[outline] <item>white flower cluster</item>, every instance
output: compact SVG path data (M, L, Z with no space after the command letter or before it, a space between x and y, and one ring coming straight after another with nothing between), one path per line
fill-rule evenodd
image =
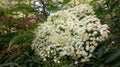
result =
M24 13L19 11L20 12L13 12L13 17L16 18L21 18L26 16Z
M18 4L23 4L30 5L34 4L35 0L19 0L21 1L17 0L0 0L0 8L5 9L13 8L14 7Z
M66 10L62 10L52 14L49 16L47 22L44 23L39 25L35 32L36 37L33 42L32 47L35 50L36 54L40 56L43 60L47 60L47 58L51 58L53 61L59 63L60 61L58 60L65 56L69 56L73 58L72 59L76 60L81 59L78 61L82 62L89 61L89 59L92 55L92 53L98 44L100 42L105 40L108 36L109 30L108 32L108 27L105 23L104 25L101 24L99 19L94 15L94 10L93 12L92 7L87 4L82 4L80 5Z

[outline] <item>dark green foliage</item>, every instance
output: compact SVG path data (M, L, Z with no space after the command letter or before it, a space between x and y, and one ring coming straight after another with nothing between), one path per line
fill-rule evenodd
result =
M92 64L96 64L96 67L98 67L98 65L101 67L120 67L120 60L119 62L120 58L120 21L119 23L120 19L120 10L119 12L120 8L120 1L118 0L104 0L100 2L97 1L99 0L96 0L92 2L92 6L93 5L96 12L96 15L101 19L102 23L107 23L109 25L111 34L109 35L111 36L109 40L108 41L101 44L99 45L104 45L99 47L101 48L97 48L97 52L95 52L95 55L96 59L95 58L90 61L96 60L94 62L97 62Z
M34 54L34 52L35 51L31 50L31 43L34 37L34 36L33 32L38 25L37 26L38 22L38 19L30 17L27 16L27 15L31 13L35 16L37 17L38 14L37 13L39 12L36 9L31 7L31 6L23 4L18 4L18 5L12 8L6 9L1 9L0 12L0 67L38 67L39 62L37 58ZM20 18L16 18L18 19L13 18L13 16L12 12L20 12L18 11L24 12L26 14L26 17ZM31 21L31 20L35 20L35 22L33 25L32 22L30 27L28 27L21 25L23 22L24 24L24 25ZM20 26L22 27L17 27ZM37 15L35 15L36 13ZM22 23L20 24L18 23Z
M0 63L0 67L6 67L7 65L7 67L11 66L16 67L29 67L27 66L32 67L38 67L39 62L36 56L35 56L33 51L31 50L30 45L25 45L18 48L15 48L15 46L12 50L12 48L8 50L10 51L6 51L6 54L4 51L4 54L1 54L0 59L1 57L0 61L1 59Z

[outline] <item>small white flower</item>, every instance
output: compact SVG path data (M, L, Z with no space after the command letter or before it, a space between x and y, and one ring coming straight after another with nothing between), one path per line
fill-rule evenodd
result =
M43 61L46 61L46 58L43 58Z
M86 45L86 49L88 52L89 48L89 45Z
M45 23L41 24L38 27L35 31L35 34L36 36L31 47L36 51L34 52L44 60L47 60L46 57L49 58L53 58L52 60L57 63L59 63L60 60L59 59L67 55L68 56L72 57L72 59L77 60L79 59L77 58L81 58L81 62L89 61L89 59L92 55L92 53L97 46L98 44L98 42L104 41L108 36L108 27L106 25L102 25L100 22L100 21L94 14L94 12L91 6L87 4L82 4L73 8L70 8L66 10L57 11L57 12L50 15ZM85 14L87 13L91 14L89 15Z
M57 62L59 60L55 59L54 58L54 62Z
M78 64L78 61L75 61L75 64Z

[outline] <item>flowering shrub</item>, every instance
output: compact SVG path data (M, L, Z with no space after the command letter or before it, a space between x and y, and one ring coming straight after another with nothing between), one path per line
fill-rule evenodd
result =
M74 60L82 62L89 61L89 59L92 55L92 53L98 44L100 42L105 40L108 36L109 30L108 32L108 27L105 23L104 25L101 24L99 19L94 15L94 11L93 11L91 6L87 4L82 4L73 8L70 8L66 10L62 10L57 12L50 15L45 23L41 24L40 23L37 29L36 28L35 35L36 37L33 42L32 47L35 51L36 54L40 56L39 57L45 61L49 58L53 60L55 62L59 63L61 58L65 56L69 56L73 58L71 59L75 59Z

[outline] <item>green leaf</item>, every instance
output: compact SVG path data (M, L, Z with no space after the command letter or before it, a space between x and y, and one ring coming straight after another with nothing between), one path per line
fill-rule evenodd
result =
M71 1L72 0L64 0L63 2L63 6L64 5Z
M103 55L105 50L104 47L100 47L102 48L98 49L98 58L101 58Z
M58 6L52 5L51 4L49 10L56 11L59 9Z
M31 6L23 4L19 4L21 5L17 5L17 6L13 8L8 10L7 12L9 13L21 11L24 12L33 13L38 11L36 9L31 7Z
M0 33L2 31L6 31L10 32L10 30L9 29L3 28L0 27Z
M9 48L8 49L14 44L19 44L28 43L32 41L33 37L33 33L31 32L26 32L22 34L20 34L11 39L9 43Z
M29 29L31 30L35 30L38 26L38 22L34 23L33 26Z
M0 10L0 17L4 15L4 10Z
M21 67L16 63L8 62L10 63L1 64L0 67L7 67L12 66L15 67L13 66Z
M119 57L120 57L120 50L117 50L109 54L105 61L105 63L107 63L111 62Z
M120 67L120 59L118 62L112 65L112 67Z

